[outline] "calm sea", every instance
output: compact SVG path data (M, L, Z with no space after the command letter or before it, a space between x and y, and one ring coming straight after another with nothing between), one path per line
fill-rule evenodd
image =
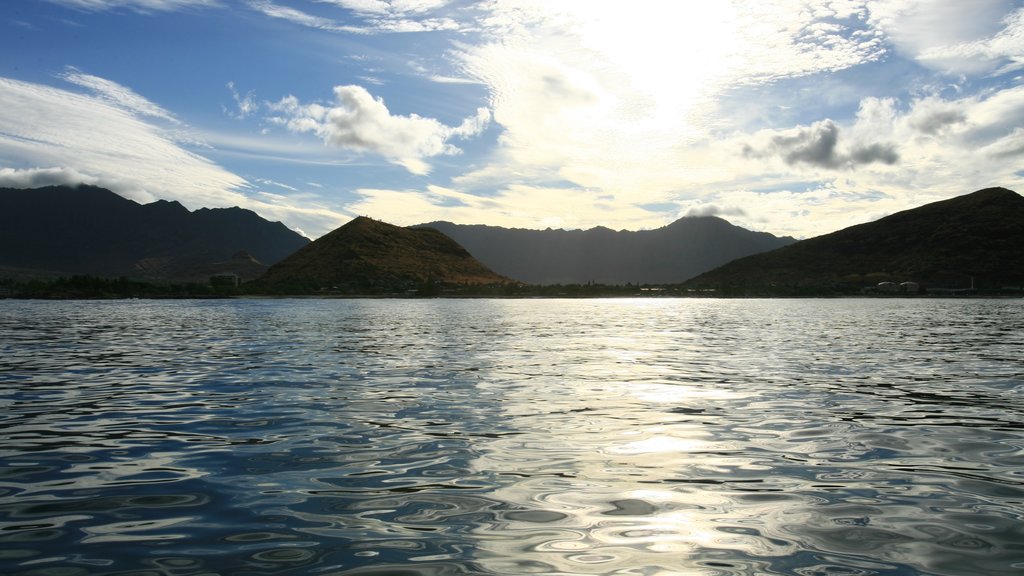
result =
M1024 575L1024 300L925 299L761 300L295 300L0 302L0 573L61 575L326 574L446 575L450 574L795 575Z

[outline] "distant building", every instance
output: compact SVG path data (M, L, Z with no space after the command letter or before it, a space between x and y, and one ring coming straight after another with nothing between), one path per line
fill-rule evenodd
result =
M237 288L240 284L240 278L237 274L231 273L221 273L210 277L210 285L214 287L230 287Z
M916 282L908 281L902 282L899 286L901 291L908 293L919 293L921 290L920 284Z

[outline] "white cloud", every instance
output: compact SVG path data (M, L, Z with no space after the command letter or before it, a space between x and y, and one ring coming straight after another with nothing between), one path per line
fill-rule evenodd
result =
M266 0L250 0L249 5L255 10L269 17L284 20L302 26L328 31L355 33L368 33L368 30L360 27L345 25L331 19L310 14L289 6L285 6Z
M190 8L216 7L221 5L220 0L48 0L49 2L83 10L96 11L114 10L122 8L144 13L157 11L164 12Z
M278 188L282 188L294 192L300 192L297 188L286 184L269 179L261 178L256 178L255 181L261 184L269 186L273 186Z
M499 140L487 163L452 179L451 186L486 200L439 201L435 191L402 191L418 211L489 222L501 219L524 225L551 218L547 203L570 199L573 225L629 223L646 228L662 224L668 206L678 206L677 214L734 211L748 226L808 237L926 202L996 184L1012 186L1023 180L1007 160L1021 150L1020 111L1005 89L951 99L913 85L906 88L919 97L864 97L862 88L823 74L879 61L895 44L902 53L918 59L930 48L983 39L987 50L1012 60L1018 20L1000 21L1006 4L986 3L957 23L930 29L923 11L902 4L852 0L832 2L714 3L700 7L639 1L629 5L595 2L494 1L481 7L481 44L458 44L455 54L465 74L488 87ZM826 113L816 120L797 110L772 114L750 111L751 124L769 128L748 132L721 103L723 96L812 75L835 83L829 91L844 90L841 103L811 83L801 84ZM397 192L372 191L360 206L391 206L400 211ZM622 211L622 218L589 207L599 204ZM743 105L763 112L768 104L747 101ZM511 198L524 203L512 211ZM656 204L661 213L643 209ZM995 24L984 20L995 13Z
M495 123L502 129L492 164L462 178L483 183L489 174L530 174L534 181L517 180L525 184L560 181L638 203L671 201L681 186L697 186L724 176L730 166L707 164L711 143L729 119L718 116L717 98L735 88L851 67L880 57L884 50L877 36L864 30L865 8L859 3L809 4L797 1L765 3L704 3L699 10L687 4L639 0L630 4L576 1L511 0L486 4L479 22L485 41L477 45L462 45L456 54L466 74L489 87ZM883 150L862 150L855 161L886 157Z
M703 202L699 202L688 208L685 213L685 217L696 217L717 216L719 217L732 216L746 217L747 213L742 207L736 206L723 206L713 202L707 203Z
M423 13L435 10L449 4L449 0L318 0L319 2L331 4L361 13L379 15L402 15Z
M73 169L56 167L46 168L36 168L22 169L0 168L0 187L27 189L50 186L73 186L81 184L96 184L99 180L92 176L83 174Z
M738 173L752 173L759 168L763 175L755 185L783 191L767 193L722 191L724 197L741 199L739 205L750 206L751 225L758 221L771 222L770 231L805 236L816 235L937 200L963 194L989 186L1004 186L1020 190L1024 183L1019 163L1012 161L1024 157L1024 132L1019 123L1024 116L1024 87L949 99L932 94L902 104L892 99L864 98L856 119L846 124L831 122L791 130L767 131L721 143L741 149L745 137L760 142L760 150L769 149L779 135L786 135L784 151L800 150L804 155L791 166L745 166L741 161L733 164ZM870 143L898 143L898 161L893 166L879 161L850 170L830 170L828 165L844 154L854 160L857 152L886 154L886 148L872 149ZM836 155L811 153L824 150L822 133L834 129L841 140L832 148ZM802 192L802 182L822 182L814 193ZM886 191L881 197L864 196L864 191ZM719 189L730 184L722 182L714 186ZM848 136L850 147L841 142ZM806 161L811 158L822 160L817 163Z
M435 119L422 117L414 114L408 116L392 115L382 100L374 97L363 87L351 85L334 87L335 103L327 106L318 103L302 104L292 95L268 106L279 115L270 119L294 132L312 132L327 144L348 150L378 154L416 174L426 174L431 170L425 159L436 156L458 154L461 150L448 142L454 138L470 138L482 132L489 122L490 114L486 109L479 109L475 115L456 127L449 127Z
M945 0L874 0L869 3L870 23L883 32L899 51L925 65L948 73L979 73L992 71L1011 61L1013 67L1020 67L1024 58L1024 16L1012 0L973 0L969 2L952 2Z
M229 90L236 105L237 113L228 111L229 115L237 119L243 119L255 113L259 108L259 103L255 98L254 91L249 91L243 96L237 90L233 81L229 81L226 86Z
M1005 19L1006 27L994 36L973 41L955 44L930 47L922 52L919 57L922 62L936 62L947 65L954 62L953 69L960 68L954 64L968 63L975 64L984 70L1003 64L995 73L1000 74L1024 68L1024 9L1019 9Z
M361 18L361 24L355 25L331 18L312 14L267 0L250 0L248 5L267 16L288 21L298 25L333 32L361 34L422 32L460 29L459 24L450 18L442 17L429 18L421 17L423 13L444 5L443 2L422 1L396 2L348 0L321 0L328 3L351 10Z
M58 77L70 83L86 88L111 105L121 108L133 114L158 118L176 124L180 122L163 108L143 97L127 87L107 79L84 73L73 67L69 67L63 72Z
M896 212L918 206L912 198L900 197L879 193L868 194L849 191L832 182L807 190L782 190L767 192L742 189L710 195L705 200L713 203L747 207L728 215L728 221L749 229L766 231L779 236L791 236L800 239L827 233L880 218ZM930 197L928 201L940 199Z
M188 197L192 205L223 205L226 199L236 197L232 190L245 185L244 180L209 161L180 147L160 129L139 119L129 109L112 103L106 94L94 97L36 84L0 78L0 160L7 164L38 166L67 166L104 181L118 182L118 190L143 201L161 197ZM134 108L147 108L136 101Z
M358 189L361 199L345 207L348 212L381 218L398 225L411 225L441 220L465 224L477 224L485 222L491 225L534 229L553 228L577 229L593 227L595 222L616 229L634 229L658 227L668 223L666 215L654 213L635 206L625 206L611 197L595 197L591 190L519 185L511 185L490 196L477 196L438 186L430 186L422 190Z
M0 77L0 185L20 187L86 183L105 187L134 200L145 203L158 199L177 200L189 208L239 206L319 235L344 222L348 217L327 207L295 204L291 199L274 202L253 199L245 194L252 187L245 179L180 146L169 132L145 121L155 107L133 92L130 99L112 99L109 93L122 94L121 90L106 90L95 96ZM85 84L108 87L119 85L96 79Z

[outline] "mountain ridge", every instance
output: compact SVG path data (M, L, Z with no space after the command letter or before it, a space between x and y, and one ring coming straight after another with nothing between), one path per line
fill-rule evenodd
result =
M437 229L463 246L475 257L497 273L531 284L551 285L597 283L615 285L646 283L653 284L681 283L689 278L739 257L772 249L795 241L795 239L747 230L714 216L683 217L661 228L639 231L615 230L602 226L581 230L506 228L479 224L465 225L442 221L420 224L413 227Z
M206 281L212 264L231 263L235 254L245 252L258 260L258 266L247 263L236 271L230 268L220 271L236 273L244 279L256 277L269 265L276 262L310 241L278 222L271 222L248 210L240 208L207 208L191 211L176 201L159 200L143 205L101 187L81 186L52 186L30 189L0 188L0 266L7 270L18 270L20 275L88 274L108 276L123 276L153 281Z
M767 291L783 290L862 289L875 286L880 282L907 282L951 289L999 288L1002 284L1024 284L1024 197L1007 188L993 187L896 213L876 220L805 240L771 251L735 260L691 279L686 285L696 288Z

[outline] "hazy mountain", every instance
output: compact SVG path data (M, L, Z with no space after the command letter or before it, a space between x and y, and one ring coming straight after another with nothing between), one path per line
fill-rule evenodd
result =
M736 260L693 279L686 284L695 287L712 287L721 289L767 291L841 289L875 286L880 282L915 282L934 287L961 288L997 288L1024 283L1024 196L1003 188L988 188L974 193L900 212L879 220L799 242L773 251Z
M491 271L471 256L465 249L443 234L433 229L404 228L363 217L359 217L311 243L272 267L253 285L255 290L296 293L308 293L324 290L364 293L413 289L426 284L503 284L511 281Z
M647 283L678 283L736 258L773 249L794 242L792 238L779 238L767 233L753 232L733 225L717 217L686 217L662 228L646 231L615 231L602 227L582 231L510 229L483 225L459 225L448 222L433 222L419 226L439 230L459 243L484 264L498 273L530 284L581 284L591 282L606 284Z
M177 202L160 201L142 205L102 188L54 186L28 190L0 188L0 268L9 271L18 269L22 275L34 272L134 277L151 280L204 281L212 274L228 272L247 278L258 277L267 268L310 241L278 222L269 222L251 211L238 208L188 210Z

